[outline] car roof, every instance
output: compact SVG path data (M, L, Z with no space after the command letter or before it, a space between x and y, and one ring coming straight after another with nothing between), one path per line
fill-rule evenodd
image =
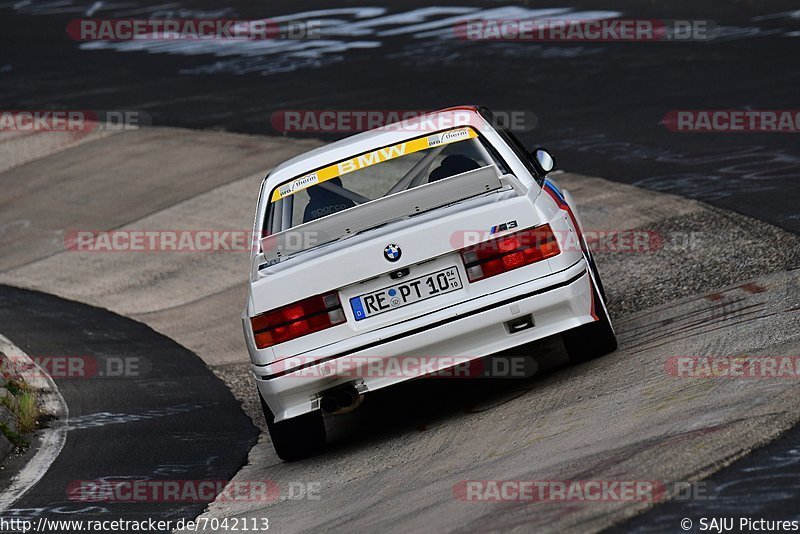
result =
M403 121L360 133L295 156L276 167L266 178L266 190L270 190L284 182L325 166L374 149L402 142L406 140L443 130L469 125L480 132L488 127L488 123L480 116L477 106L458 106L432 112ZM441 124L446 126L429 130L427 124Z

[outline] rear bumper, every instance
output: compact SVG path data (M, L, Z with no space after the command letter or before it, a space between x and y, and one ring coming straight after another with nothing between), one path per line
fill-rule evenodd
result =
M562 332L593 321L593 300L586 262L582 259L569 267L556 273L461 303L425 316L360 335L299 356L268 365L250 365L260 392L278 421L295 417L319 408L319 393L343 384L356 383L360 391L373 391L427 374L366 372L360 375L358 369L343 374L337 364L341 358L384 360L422 357L435 360L439 366L424 371L435 371L452 366L456 363L480 358L516 346ZM534 326L511 334L505 323L532 314Z

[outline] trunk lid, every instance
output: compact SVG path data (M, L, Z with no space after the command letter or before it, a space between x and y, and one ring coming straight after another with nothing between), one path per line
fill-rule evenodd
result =
M347 318L346 323L311 335L314 347L321 347L351 336L417 317L471 297L494 284L484 281L478 289L470 287L459 252L461 248L488 239L492 228L515 220L518 230L543 223L532 204L532 199L509 187L391 223L304 251L288 259L259 269L254 264L255 278L251 284L251 310L254 315L315 295L337 290ZM424 285L428 275L449 271L454 268L461 286L358 321L351 300L395 285L405 280L419 279ZM274 347L278 358L296 355L311 349L307 335ZM390 244L402 251L397 261L389 261L383 252ZM534 277L550 274L548 262L540 262ZM408 271L400 278L392 277L400 271Z

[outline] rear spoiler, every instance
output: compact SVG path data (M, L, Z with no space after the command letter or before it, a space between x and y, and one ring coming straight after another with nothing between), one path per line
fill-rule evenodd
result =
M498 170L494 164L483 167L367 202L354 207L292 228L266 237L260 240L263 259L257 257L258 264L264 262L269 265L294 254L382 225L399 218L416 214L499 189L502 187Z

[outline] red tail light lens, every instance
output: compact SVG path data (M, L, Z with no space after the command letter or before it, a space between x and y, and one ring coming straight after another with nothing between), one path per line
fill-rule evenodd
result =
M346 322L345 316L337 293L329 293L312 297L250 318L256 346L261 349L309 334Z
M469 281L472 282L500 274L560 254L560 249L550 226L546 224L535 228L525 230L474 245L460 251L466 270Z

